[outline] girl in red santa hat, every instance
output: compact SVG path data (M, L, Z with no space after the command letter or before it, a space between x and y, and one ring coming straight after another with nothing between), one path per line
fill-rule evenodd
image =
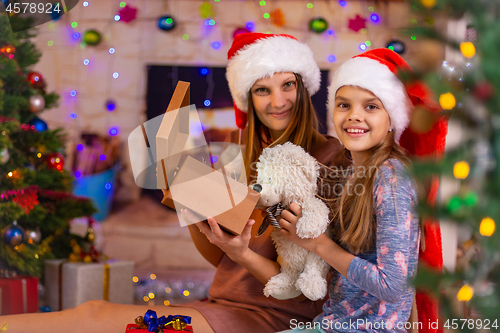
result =
M336 212L336 218L331 225L331 238L325 233L314 239L302 239L297 236L295 226L301 215L300 207L290 207L294 214L284 211L279 222L284 236L318 255L332 266L333 272L330 282L329 298L323 307L323 313L317 316L311 324L301 326L297 324L292 328L309 327L311 332L402 332L410 328L425 332L434 331L437 318L436 304L425 294L417 294L416 301L419 320L415 323L408 322L415 297L415 290L410 280L415 277L419 255L420 237L425 239L420 248L422 261L439 270L442 266L442 253L439 226L428 221L421 227L417 211L418 196L416 183L409 173L411 155L427 156L443 154L447 125L446 118L439 118L430 132L419 136L408 128L411 112L415 106L422 106L434 111L440 111L429 99L428 89L420 82L402 82L397 75L401 72L408 72L412 70L398 54L388 49L375 49L358 55L342 64L334 74L329 90L329 108L333 115L334 130L344 147L344 152L352 161L352 174L347 178ZM434 200L436 190L435 183L429 190L429 201Z
M321 135L317 129L317 119L310 97L320 89L320 71L308 46L299 42L293 36L253 33L247 33L236 36L228 53L227 78L234 103L236 123L240 129L231 134L230 141L244 145L244 160L249 182L256 171L251 169L264 148L289 141L302 147L324 165L334 166L334 158L341 149L339 141L333 137ZM263 293L265 283L280 272L275 249L270 236L271 227L261 237L255 237L265 214L256 209L241 236L231 236L221 230L214 219L189 226L194 243L202 255L217 268L214 280L209 292L209 301L185 304L181 307L165 306L151 307L159 316L180 314L192 316L192 325L195 332L239 333L274 332L289 328L291 320L306 322L318 315L325 300L314 302L302 298L291 300L279 300L265 297ZM27 331L68 332L123 332L128 323L132 323L137 316L145 313L150 307L114 304L102 301L92 301L73 309L57 313L10 316L5 318L13 332ZM189 220L190 212L183 212Z

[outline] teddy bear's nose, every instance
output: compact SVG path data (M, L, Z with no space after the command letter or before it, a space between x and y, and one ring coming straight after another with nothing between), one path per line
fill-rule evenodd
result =
M259 194L262 190L262 186L259 184L254 184L252 187L254 191L258 192Z

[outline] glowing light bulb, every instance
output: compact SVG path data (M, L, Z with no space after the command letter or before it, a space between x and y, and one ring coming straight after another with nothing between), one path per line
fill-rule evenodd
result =
M482 236L486 236L489 237L495 232L496 228L496 227L495 223L493 219L489 217L486 217L481 220L479 231Z
M457 299L460 301L468 301L472 298L474 294L474 290L473 289L469 284L465 284L465 285L461 287L461 288L457 294Z
M466 179L470 171L470 167L467 161L461 161L454 164L453 173L456 179Z
M427 8L429 9L433 8L436 4L436 0L421 0L422 5Z
M474 44L471 42L462 42L460 45L460 50L463 55L467 58L472 58L476 54L476 50Z
M456 103L456 101L454 95L451 93L450 92L440 95L439 100L439 102L442 108L446 110L450 110L455 107Z
M139 280L137 276L134 276L132 279L134 283L137 283Z

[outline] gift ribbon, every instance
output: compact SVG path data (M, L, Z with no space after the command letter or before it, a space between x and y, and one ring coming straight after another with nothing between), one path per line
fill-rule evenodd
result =
M7 331L8 327L8 326L7 322L3 322L5 323L0 327L0 332L4 332Z
M158 318L156 312L152 310L148 310L145 314L143 318L143 316L139 316L139 317L135 319L136 324L137 324L139 329L147 329L149 333L150 332L162 332L162 328L167 324L167 318L164 316Z
M185 329L187 325L191 323L191 317L187 316L177 315L170 315L167 317L167 321L166 326L170 326L171 327L175 330L180 331Z
M191 317L187 316L179 315L169 315L168 317L162 316L158 319L156 312L153 310L148 310L144 316L140 316L135 319L135 322L139 329L146 329L151 332L161 333L163 328L170 327L177 331L184 330L191 321Z
M109 264L105 263L104 266L104 273L103 296L103 300L108 301L109 301L109 284L110 272L110 268Z
M281 228L278 223L276 217L280 215L284 208L283 207L279 202L277 205L271 206L266 209L267 215L264 219L260 226L258 230L258 236L260 236L266 231L269 226L270 225L271 225L276 228Z
M23 308L23 313L27 313L27 283L26 279L22 279L21 281L22 285L22 290Z

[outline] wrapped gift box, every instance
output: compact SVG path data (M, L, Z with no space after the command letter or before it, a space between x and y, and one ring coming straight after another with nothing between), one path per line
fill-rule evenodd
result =
M57 311L75 307L90 300L106 300L114 303L127 304L133 304L133 283L132 279L133 275L134 265L133 261L114 260L110 260L94 263L68 262L65 260L45 260L46 299L47 305L51 307L53 311Z
M20 277L8 278L0 278L0 315L6 315L28 313L37 312L38 308L38 279L34 277L30 277L18 276Z

